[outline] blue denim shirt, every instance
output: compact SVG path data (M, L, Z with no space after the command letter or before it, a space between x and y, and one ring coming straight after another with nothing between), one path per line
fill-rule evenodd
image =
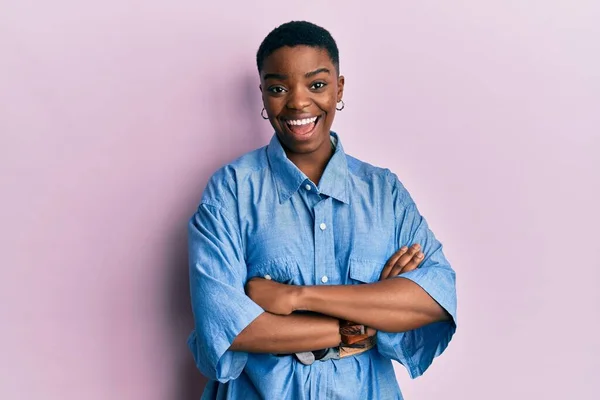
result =
M202 399L402 399L392 365L392 359L404 365L412 378L422 375L434 358L444 352L456 329L455 273L444 256L441 243L436 239L405 188L390 170L375 167L345 154L337 134L331 133L336 149L317 186L289 160L275 134L268 145L245 155L216 172L208 182L198 209L189 222L189 256L191 295L195 326L187 342L198 368L209 380ZM237 334L265 311L244 294L245 283L252 277L269 275L273 280L294 285L344 285L376 282L388 258L402 245L421 244L425 257L418 268L398 277L413 280L435 299L452 317L452 321L431 324L415 330L399 333L377 332L377 348L354 357L316 362L309 366L301 364L295 357L228 351Z

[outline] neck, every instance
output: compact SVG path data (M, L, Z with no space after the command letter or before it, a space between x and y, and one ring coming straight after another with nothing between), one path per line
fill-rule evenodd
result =
M311 153L303 154L289 152L286 148L286 154L289 160L293 162L315 185L318 185L324 171L334 152L329 140L326 145L320 146L318 149Z

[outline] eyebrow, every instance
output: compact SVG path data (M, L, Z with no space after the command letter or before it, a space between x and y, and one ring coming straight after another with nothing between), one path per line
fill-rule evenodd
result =
M330 74L330 70L326 68L323 67L307 73L305 75L306 78L309 78L316 75L320 73L325 73Z
M268 73L263 76L264 81L265 80L272 79L280 80L284 80L288 78L288 76L284 74L272 73ZM305 78L309 78L319 74L321 73L325 73L329 74L332 72L327 68L323 67L307 73L305 74Z

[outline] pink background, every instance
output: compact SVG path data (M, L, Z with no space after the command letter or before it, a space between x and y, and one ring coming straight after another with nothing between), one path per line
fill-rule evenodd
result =
M459 331L447 351L423 377L411 382L400 365L396 371L406 399L600 399L599 225L600 179L600 7L596 1L481 1L365 2L197 1L106 1L100 2L3 0L0 5L0 187L1 191L0 312L1 328L0 399L195 399L204 384L184 343L191 327L186 258L186 221L196 207L208 176L220 165L267 142L272 128L260 118L261 103L253 56L261 40L274 26L292 19L308 19L328 27L340 45L342 73L346 76L345 108L334 123L348 153L396 172L418 202L458 273Z

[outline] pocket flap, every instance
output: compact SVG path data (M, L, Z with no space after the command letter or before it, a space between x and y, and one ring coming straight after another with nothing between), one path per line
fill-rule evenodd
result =
M383 269L383 265L380 265L377 261L358 259L354 258L350 258L349 263L349 274L351 279L364 283L371 283L379 281L379 278Z
M260 264L248 266L248 274L247 279L250 280L251 278L258 277L269 279L269 278L277 282L284 283L288 283L293 279L295 269L297 272L297 264L292 258L276 258Z

